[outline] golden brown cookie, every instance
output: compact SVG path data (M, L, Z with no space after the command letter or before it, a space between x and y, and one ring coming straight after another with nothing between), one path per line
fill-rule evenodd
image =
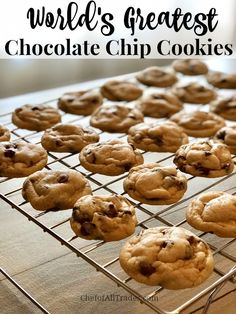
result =
M200 104L206 104L215 99L216 98L216 94L214 90L203 85L197 82L194 82L183 85L177 86L172 89L172 92L182 101L187 103Z
M0 142L0 176L13 178L16 177L24 177L29 175L38 170L41 170L47 163L47 153L41 146L21 141L22 142Z
M94 173L98 173L110 176L114 176L119 175L125 172L130 170L132 167L143 163L143 158L142 154L131 145L119 139L115 139L107 141L88 145L81 150L79 157L82 166L89 171Z
M77 236L90 240L95 239L103 240L107 242L120 240L126 238L134 233L137 221L135 213L135 209L125 197L119 195L103 196L105 195L93 196L88 195L81 198L75 203L72 216L70 221L71 227Z
M23 185L22 194L25 200L29 201L33 208L44 211L45 210L62 210L72 208L77 200L81 197L92 193L91 188L87 179L81 174L77 171L73 170L67 170L65 171L38 171L30 175L25 181Z
M9 141L10 139L11 134L7 127L3 126L5 125L0 125L0 142L5 141Z
M234 74L220 72L215 71L208 73L207 77L207 81L214 86L218 88L225 89L236 89L236 74Z
M190 202L186 214L186 218L188 223L195 228L202 231L206 232L210 232L215 234L220 237L236 237L236 196L223 192L216 191L211 191L203 194L198 197Z
M226 119L236 121L236 96L231 96L233 97L222 98L224 99L218 99L210 103L210 110L215 113L221 116Z
M126 81L111 80L107 82L101 87L101 92L103 96L110 100L117 101L131 101L136 99L140 97L143 93L142 89L132 82Z
M12 122L17 126L20 128L31 130L40 131L47 129L61 121L61 117L58 110L52 107L45 104L41 105L28 105L28 104L18 108L13 112L12 117Z
M153 66L145 69L139 72L136 76L137 80L145 85L149 86L162 87L168 87L173 85L177 80L177 78L174 72L155 66Z
M224 119L217 115L213 113L209 112L198 111L188 112L180 111L182 112L177 113L170 118L170 120L176 123L181 127L183 128L184 132L190 136L197 137L208 137L212 136L221 128L225 125L225 123Z
M179 72L183 74L191 76L200 75L206 74L208 72L208 68L206 64L200 60L194 59L178 59L180 60L175 60L172 64L173 67L176 72Z
M93 113L102 103L103 102L103 98L100 92L95 90L85 90L87 91L72 92L68 92L64 94L59 98L58 103L58 108L67 113L75 114L80 115L89 115Z
M153 286L161 286L167 289L181 289L194 287L205 281L212 273L214 265L214 261L212 253L206 242L189 231L179 227L158 227L143 230L137 235L128 240L122 248L120 252L119 258L121 266L129 276L139 282Z
M215 134L214 139L220 141L225 144L226 144L232 154L236 154L236 125L231 125L233 126L226 126L222 128Z
M42 146L48 151L57 152L80 152L82 148L89 144L94 143L99 141L99 135L95 131L90 128L86 128L78 125L68 124L61 124L54 125L51 129L46 130L43 135L41 141Z
M179 100L177 96L176 96L170 92L153 92L155 93L144 94L138 102L137 101L136 108L137 108L145 115L143 116L148 116L152 117L159 118L169 117L175 113L183 109L183 105L181 101Z
M178 201L182 198L187 188L187 180L185 176L179 171L175 167L167 166L162 166L156 163L150 163L137 166L132 168L129 172L128 177L124 181L124 189L133 199L137 200L142 203L153 205L164 205L176 203Z
M174 162L178 168L182 171L190 174L194 176L208 177L211 178L224 176L232 172L234 168L234 163L231 157L231 153L226 145L214 140L210 140L208 141L199 141L189 144L182 145L178 150L174 159Z
M182 145L188 143L188 137L183 131L183 129L173 122L167 121L168 122L156 123L141 123L134 126L129 129L128 134L128 142L132 144L137 148L141 149L145 151L162 152L174 152Z
M142 112L135 108L130 108L127 106L120 104L107 103L102 106L95 111L91 117L90 121L90 125L103 131L112 132L122 133L126 133L130 127L138 123L143 122L144 118Z

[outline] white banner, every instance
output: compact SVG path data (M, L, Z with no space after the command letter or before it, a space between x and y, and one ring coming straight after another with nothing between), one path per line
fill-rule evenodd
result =
M236 7L236 0L200 0L196 1L186 0L167 0L163 1L151 0L110 1L104 0L85 1L47 0L9 0L1 3L0 18L0 58L81 58L99 58L103 59L128 58L140 59L149 58L172 58L201 57L206 58L224 57L231 58L236 56L236 21L235 17Z

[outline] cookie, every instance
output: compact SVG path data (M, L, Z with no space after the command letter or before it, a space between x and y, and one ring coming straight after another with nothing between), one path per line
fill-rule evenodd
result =
M90 122L91 126L107 132L127 133L128 129L132 126L138 123L143 122L143 114L138 109L134 108L130 108L124 105L120 104L115 104L109 103L105 104L96 110L91 117Z
M189 144L182 145L178 150L175 155L174 162L178 168L182 171L190 174L194 176L208 177L211 178L224 176L232 172L234 168L234 163L231 157L231 154L227 146L219 142L212 140L207 141L199 141Z
M4 125L0 125L0 142L4 141L8 141L10 140L10 136L11 136L10 132Z
M125 172L129 171L132 167L143 163L143 158L142 154L131 145L121 140L117 139L107 141L89 145L83 148L79 156L80 161L82 166L89 171L94 173L98 173L110 176L114 176L122 174Z
M0 176L12 178L17 177L24 177L29 175L38 170L41 170L47 163L47 153L41 146L21 141L22 142L0 142Z
M100 92L95 90L85 90L87 91L72 92L68 92L64 94L59 98L58 102L58 106L63 112L79 115L89 115L93 113L103 102L103 98Z
M51 127L52 126L60 122L61 121L61 117L58 110L52 107L45 104L41 105L28 105L28 104L21 107L20 107L15 110L12 115L12 123L13 123L18 127L24 129L35 131L41 131Z
M180 60L175 60L172 64L173 67L176 72L179 72L185 75L192 76L199 75L203 75L207 73L208 73L208 69L207 65L203 62L199 60L195 59L178 59Z
M236 121L236 95L234 96L215 100L210 103L210 111L211 111L221 116L226 119L234 121Z
M197 82L193 82L184 85L173 87L172 91L180 100L187 103L200 104L206 104L215 99L216 98L216 94L214 90L203 85Z
M205 281L212 273L214 266L214 261L212 253L206 242L189 231L179 227L166 227L164 226L143 230L137 235L128 240L122 248L119 257L120 265L129 276L139 282L153 286L162 286L163 288L176 290L194 287Z
M215 134L214 139L220 141L225 144L226 144L232 154L236 154L236 125L231 125L233 126L227 126L222 128Z
M141 149L145 151L160 152L175 152L182 145L188 143L188 137L183 131L183 129L176 124L172 122L166 121L168 122L156 123L141 123L134 126L129 129L128 134L128 142L132 144L137 148Z
M170 92L156 92L152 93L146 94L137 102L136 107L145 115L143 116L148 116L156 118L162 118L169 117L175 113L183 109L183 105L181 101L175 95Z
M171 204L175 203L182 198L187 188L187 180L185 176L179 171L175 168L170 166L161 166L156 163L149 163L134 167L130 170L128 175L125 179L123 184L125 192L129 193L129 196L138 201L142 203L153 205L164 205Z
M22 195L25 200L29 201L33 208L43 211L48 210L62 210L72 208L77 200L81 197L92 193L91 188L87 179L83 175L78 172L74 170L68 170L64 171L38 171L29 176L25 181L23 185L22 191Z
M58 124L49 129L46 130L43 135L41 141L42 146L48 151L57 152L69 152L73 153L80 152L82 148L89 144L94 143L99 141L99 135L95 131L90 128L85 128L81 126L77 125L69 124Z
M214 72L210 72L207 76L207 82L214 86L221 89L236 89L236 74L225 73L221 72L213 71Z
M90 240L95 239L93 240L115 241L123 239L133 234L137 223L135 212L135 209L126 198L120 195L102 196L85 196L81 198L75 203L72 216L70 221L71 227L77 236Z
M106 82L100 89L103 96L110 100L117 101L130 101L135 100L141 96L143 92L142 89L135 84L131 82L127 81L109 80L111 81Z
M220 237L229 237L236 238L236 196L223 192L215 191L211 191L203 194L191 201L187 209L186 216L187 222L196 229L206 232L210 232L215 234Z
M176 123L181 127L182 127L185 133L190 136L197 137L208 137L212 136L221 128L225 125L225 123L224 119L217 115L213 113L209 112L198 111L188 112L180 111L182 112L177 113L170 118L170 120Z
M173 85L177 80L177 78L174 72L155 66L153 66L145 69L141 71L136 75L136 79L143 84L148 86L163 87L168 87Z

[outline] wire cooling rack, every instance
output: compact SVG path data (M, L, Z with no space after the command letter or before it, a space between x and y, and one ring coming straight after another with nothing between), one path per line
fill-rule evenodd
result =
M131 199L123 190L123 181L127 174L111 177L87 172L79 163L78 154L66 153L50 153L46 170L74 169L86 176L92 187L94 194L123 194L136 208L138 222L136 233L143 229L160 225L173 226L181 226L192 231L206 241L212 250L215 258L215 266L214 271L210 278L201 285L195 288L176 291L169 291L160 287L148 287L138 283L126 275L119 265L119 250L127 239L116 242L108 243L101 241L86 241L75 236L70 228L69 221L72 210L52 212L37 212L21 197L22 179L0 178L0 184L1 198L7 203L49 235L87 262L137 299L157 313L176 314L188 309L197 301L201 301L203 313L207 313L209 307L217 298L221 298L235 290L236 274L236 239L219 238L214 235L194 230L185 221L185 211L189 201L201 193L210 190L217 190L226 191L232 194L236 194L236 170L228 176L217 178L199 178L188 175L188 189L183 199L176 204L165 206L157 206L145 205ZM40 140L43 132L28 131L17 128L11 123L11 112L0 116L0 123L6 125L11 131L13 141L22 140L27 142L40 144ZM145 162L158 162L164 165L173 165L173 154L144 152L143 155ZM37 302L35 298L15 281L5 270L1 269L2 274L11 282L44 313L49 313L45 307ZM77 124L88 126L90 117L85 117L62 113L62 122ZM101 141L119 137L126 140L126 134L112 134L99 131ZM57 107L57 99L46 101L49 105ZM186 110L194 110L196 106L186 104ZM145 122L156 120L151 118L145 118ZM207 106L202 106L202 110L208 110ZM141 86L147 90L148 87ZM102 251L106 252L105 256Z

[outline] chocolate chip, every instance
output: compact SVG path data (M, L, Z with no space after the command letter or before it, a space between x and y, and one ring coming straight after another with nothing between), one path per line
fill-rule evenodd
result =
M165 241L161 243L160 247L162 248L166 248L167 244L167 242Z
M85 236L89 235L93 232L96 227L95 225L89 222L84 222L81 226L80 231L83 236Z
M128 118L136 120L136 116L133 114L128 114Z
M60 140L56 140L55 143L55 145L59 147L62 146L63 146L63 144Z
M86 153L86 158L89 163L95 163L96 161L96 157L94 153L90 150L89 149Z
M222 167L222 169L224 169L228 170L230 167L230 163L225 163Z
M204 154L206 157L209 156L213 155L210 153L212 152L206 151L205 151Z
M115 207L111 202L108 206L109 210L107 212L106 210L106 215L111 218L112 218L116 217L118 213L117 212Z
M186 160L187 159L183 156L175 156L173 162L179 164L180 163L181 164L185 162Z
M69 176L66 174L62 174L57 178L57 182L59 183L63 183L68 182Z
M164 145L163 144L163 138L160 136L156 136L155 139L156 144L160 146Z
M196 242L196 238L193 236L189 236L187 239L187 241L191 244L197 243Z
M209 174L211 170L207 168L201 167L200 165L200 168L197 164L195 167L197 171L198 170L201 174L205 175L209 175Z
M199 86L197 89L198 92L202 92L206 91L206 88L203 86Z
M90 222L90 218L88 216L80 214L77 210L77 212L75 211L74 210L72 215L74 219L75 220L82 225L83 224L86 222Z
M150 264L144 261L141 261L139 264L139 269L141 274L147 277L148 277L155 272L156 269Z
M185 189L186 187L186 182L181 181L177 181L176 187L181 190Z
M219 139L224 140L226 135L226 131L221 131L217 133L216 137Z
M222 80L221 78L219 82L222 83L227 83L228 80L224 78L222 78Z
M35 106L31 108L32 111L36 111L41 109L40 108L36 106Z
M68 102L70 103L74 101L74 98L68 98L67 101Z
M11 150L12 149L8 149L4 152L4 156L9 158L13 158L15 155L15 151Z
M131 167L132 169L133 164L129 163L124 164L122 167L124 167L125 172L129 171L130 169Z

